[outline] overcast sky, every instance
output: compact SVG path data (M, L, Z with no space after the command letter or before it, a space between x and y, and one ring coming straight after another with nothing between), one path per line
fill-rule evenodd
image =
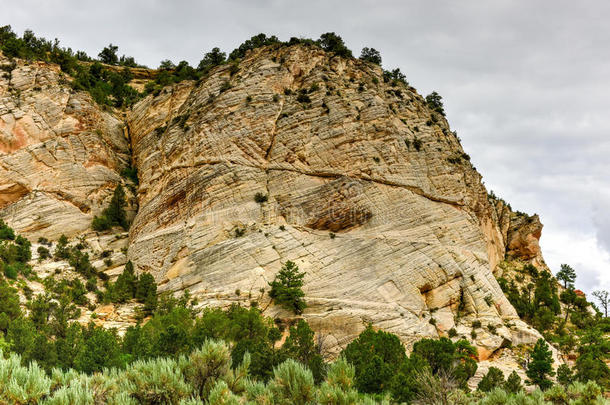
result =
M287 39L293 36L316 37L331 30L341 35L357 56L364 45L381 50L384 68L399 67L422 96L436 90L443 96L448 118L489 189L512 204L513 209L539 214L545 226L541 241L546 261L555 273L561 263L569 263L578 271L577 287L589 292L599 288L610 289L610 1L525 1L480 1L284 0L212 0L208 1L128 0L54 0L0 0L0 25L10 24L20 35L26 27L47 38L59 38L64 46L87 51L93 57L110 42L119 46L119 53L134 56L138 62L155 68L162 59L185 60L196 65L204 53L216 45L228 52L252 35L262 32Z

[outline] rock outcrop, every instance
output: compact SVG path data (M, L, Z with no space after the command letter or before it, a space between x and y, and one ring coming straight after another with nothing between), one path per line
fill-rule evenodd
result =
M129 144L122 121L110 112L105 111L92 100L88 93L74 91L70 89L68 81L57 66L39 62L29 62L5 58L0 54L0 217L6 220L20 233L35 236L56 237L60 234L75 235L89 228L94 214L99 213L115 187L121 180L119 173L129 162Z
M87 93L73 91L57 66L37 62L13 61L0 57L0 217L34 242L38 237L80 236L96 244L99 236L89 233L92 218L105 207L115 186L123 181L119 173L132 161L138 169L139 188L130 205L139 209L131 227L128 257L119 256L119 264L130 258L139 272L151 271L164 291L189 290L204 305L259 305L267 314L291 321L295 316L269 302L268 285L284 262L292 259L306 274L304 289L308 306L303 315L319 335L327 354L332 357L369 323L398 335L407 345L423 337L437 337L455 329L458 337L471 337L473 320L482 321L475 338L481 360L492 357L509 344L533 343L540 335L521 321L497 284L493 272L507 256L543 264L538 243L542 226L537 218L514 213L502 201L490 197L444 117L431 109L415 89L402 83L385 82L381 68L363 61L338 57L311 46L298 45L287 47L267 47L252 51L238 64L220 65L199 82L184 81L143 99L125 116L95 104ZM133 321L119 308L101 308L94 321L118 326ZM66 264L42 263L37 266L41 272L65 269ZM155 72L137 71L139 88ZM82 321L94 319L90 310Z
M362 61L337 57L312 46L255 49L237 66L223 65L199 82L181 82L139 102L128 116L134 160L139 172L139 211L131 229L129 255L139 271L152 272L164 291L189 290L207 305L228 305L235 302L269 305L264 291L284 262L291 260L307 273L304 286L308 307L303 315L323 338L325 347L331 355L357 335L368 323L399 335L407 344L421 338L443 335L454 327L460 336L469 336L474 318L496 327L497 333L480 333L476 341L483 359L508 342L529 344L541 335L520 321L498 285L491 271L509 250L521 252L523 236L498 219L496 208L490 203L481 179L443 117L431 110L413 88L384 82L381 68ZM286 317L291 315L271 305L265 313ZM255 202L255 194L268 197L266 202Z

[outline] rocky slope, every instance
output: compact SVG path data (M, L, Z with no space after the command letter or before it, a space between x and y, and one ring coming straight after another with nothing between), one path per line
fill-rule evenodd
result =
M78 234L90 228L93 213L99 211L120 179L119 173L129 162L129 144L124 132L124 123L110 112L102 110L91 98L88 93L72 91L58 66L5 58L0 53L0 215L18 232L37 237L57 238L62 232L69 236Z
M475 318L497 327L496 335L480 329L477 341L483 359L508 342L529 343L540 335L521 322L499 288L492 271L508 251L520 254L524 240L533 243L527 230L521 235L511 216L489 202L486 190L444 118L428 108L423 98L408 86L384 83L380 67L363 62L335 57L311 46L254 49L237 67L221 66L202 82L182 82L140 102L127 117L140 183L138 199L141 206L131 229L130 257L140 270L154 273L163 290L189 290L208 304L219 305L256 300L265 308L267 300L262 293L284 262L291 259L307 274L304 288L309 307L303 315L323 338L323 346L332 354L360 332L367 322L399 335L407 344L424 336L439 336L455 327L459 335L468 336ZM280 308L269 307L266 313L287 316ZM267 203L255 202L257 192L268 197Z
M288 319L293 315L270 304L265 291L282 264L291 259L306 273L305 290L308 307L303 315L317 332L328 356L334 355L369 323L399 335L407 345L420 338L445 335L452 329L477 343L481 359L502 355L502 346L534 342L540 335L520 320L493 277L499 263L508 256L543 264L538 243L541 227L538 218L514 214L503 201L490 197L444 117L430 109L412 87L384 82L380 67L359 60L339 58L314 47L298 46L254 49L237 65L222 65L198 82L187 81L165 88L159 95L145 97L126 116L99 108L86 93L74 93L56 66L1 59L0 103L0 217L33 241L42 236L54 239L89 232L92 216L100 213L116 184L123 182L119 174L132 158L141 182L131 209L140 206L131 228L128 255L139 271L151 271L164 291L188 290L205 305L253 304L263 307L266 314ZM482 321L473 339L472 321ZM257 192L268 201L255 202Z

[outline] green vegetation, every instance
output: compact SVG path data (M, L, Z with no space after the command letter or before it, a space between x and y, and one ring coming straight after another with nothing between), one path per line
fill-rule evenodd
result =
M293 311L298 314L302 313L306 306L304 299L304 292L302 291L304 272L299 272L298 266L293 261L287 261L282 267L272 282L268 283L270 287L269 296L273 299L275 303Z
M608 309L610 301L610 294L608 291L604 290L595 290L597 291L593 291L592 295L598 300L598 302L604 311L604 315L607 319L608 315Z
M8 226L4 221L0 220L0 269L6 278L12 279L16 279L20 273L27 277L31 272L31 266L28 265L28 262L31 258L31 243L26 239L21 236L15 236L13 229Z
M352 52L346 46L342 38L333 32L329 32L321 35L317 43L321 48L328 52L332 52L339 56L347 58L352 58Z
M385 83L389 83L394 87L395 87L400 83L405 84L403 85L408 86L408 82L406 80L406 76L401 72L399 68L397 68L390 71L384 70L383 73L383 78Z
M28 298L26 312L21 309L18 291L6 281L0 282L0 370L0 400L9 403L35 403L46 404L89 403L94 399L103 403L158 403L185 404L200 400L216 403L243 401L270 403L369 404L392 400L398 402L476 404L509 403L525 398L519 377L513 372L505 382L501 371L491 368L474 393L467 393L466 382L477 371L476 350L466 340L423 339L415 343L410 356L396 335L367 327L342 353L336 362L328 364L323 361L319 338L304 320L285 326L263 316L255 301L250 309L235 305L225 310L209 308L196 310L196 303L188 293L179 298L168 295L157 296L153 277L146 272L137 276L130 261L114 283L103 279L104 290L98 289L97 274L89 262L84 239L71 244L64 235L56 243L55 256L67 259L73 268L87 280L86 286L78 278L57 280L51 276L41 281L47 292ZM577 381L597 380L600 369L597 360L607 354L607 341L601 333L590 333L581 343L575 374L568 366L558 369L561 386L550 387L550 352L542 339L534 349L526 372L531 381L548 390L527 396L556 403L556 398L563 396L593 404L600 400L601 388L591 381L586 384ZM128 302L134 300L141 303L141 318L149 316L146 322L130 327L121 338L116 331L74 322L81 315L78 306L88 305L87 291L94 291L100 302ZM272 284L272 298L294 310L301 309L303 277L294 263L287 261ZM0 226L9 242L20 240L3 222ZM287 326L285 342L281 346L276 344ZM110 259L110 252L101 252L100 257ZM16 255L27 263L29 254ZM12 401L18 394L21 402Z
M96 102L102 105L117 107L129 107L140 98L140 94L127 84L131 81L132 77L129 67L137 66L132 57L123 56L119 59L116 53L118 49L116 46L110 45L100 52L100 62L125 67L120 73L103 67L99 62L89 63L93 60L81 51L75 53L69 48L61 48L58 40L50 41L40 37L36 37L32 31L26 30L22 37L18 37L12 30L10 26L2 26L0 30L0 49L7 57L31 60L41 60L46 62L58 64L63 72L73 77L71 85L75 90L88 91Z
M126 202L125 193L120 183L115 189L112 198L108 207L104 209L101 215L94 217L92 224L92 228L97 231L104 231L109 229L114 226L119 226L126 230L128 229L128 225L125 210Z
M262 204L268 201L268 196L260 192L257 192L254 197L255 202Z
M445 116L444 105L443 107L442 98L436 91L433 91L433 92L425 97L426 103L431 110L440 114L440 115Z
M361 52L360 59L376 64L381 66L382 62L382 60L380 52L373 48L372 48L364 47Z
M121 176L127 179L131 180L132 183L136 185L139 183L137 173L137 168L133 167L134 166L130 166L125 168L121 171Z
M576 273L574 269L568 265L566 264L562 264L561 267L560 271L556 274L557 279L564 282L564 288L568 288L570 285L573 289L574 282L576 278Z
M564 352L577 352L578 356L573 370L565 367L560 370L563 384L567 383L568 377L576 381L585 382L592 380L604 388L610 387L610 371L605 361L610 358L610 345L606 336L610 328L610 323L604 314L591 312L591 305L582 294L578 294L574 289L575 273L569 265L562 265L561 270L558 274L566 287L558 297L557 290L557 280L553 278L549 272L540 270L528 263L520 271L514 280L498 279L499 283L507 297L522 318L531 323L542 333L547 341L552 343ZM553 376L546 363L548 357L541 341L535 347L535 362L530 362L532 370L528 376L532 382L543 388L550 386L548 376Z
M478 385L477 389L480 391L487 392L491 391L496 388L501 387L505 384L504 375L500 369L494 367L490 367L487 374L481 380Z
M530 384L539 386L543 390L550 388L553 384L549 377L551 377L555 374L552 368L552 354L547 344L543 339L539 339L536 344L532 352L530 361L527 368L526 373L529 379Z

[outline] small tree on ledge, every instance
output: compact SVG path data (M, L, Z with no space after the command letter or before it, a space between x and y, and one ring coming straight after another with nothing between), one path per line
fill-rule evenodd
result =
M306 307L306 303L303 299L304 293L301 288L303 285L304 272L299 272L298 266L293 261L287 261L282 267L272 282L269 284L271 288L269 294L275 303L295 312L297 314L301 314Z
M113 226L120 226L127 231L128 227L128 224L125 211L126 201L125 193L120 183L115 189L110 204L102 213L99 217L94 217L92 224L92 228L96 231L102 231L110 229Z

